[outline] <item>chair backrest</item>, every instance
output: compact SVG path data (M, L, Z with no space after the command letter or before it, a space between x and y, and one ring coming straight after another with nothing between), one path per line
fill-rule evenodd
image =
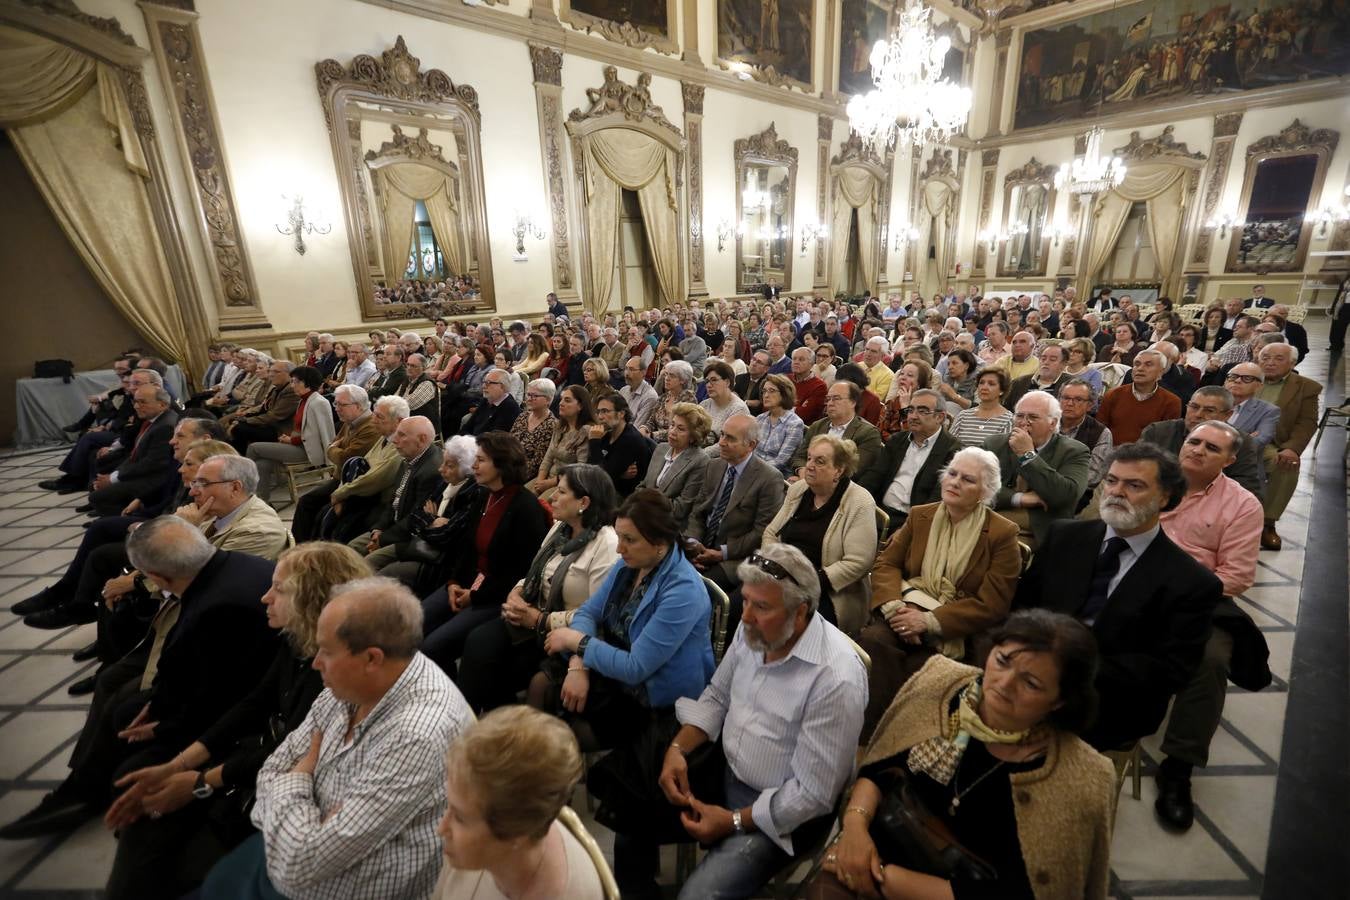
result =
M1030 546L1025 542L1019 540L1018 544L1021 560L1021 573L1025 574L1031 563L1033 556L1033 552Z
M559 811L558 820L583 847L594 865L606 900L620 900L620 894L617 883L600 847L595 839L587 830L575 811L565 806Z
M716 583L706 576L701 576L712 606L710 626L715 661L720 664L725 650L728 637L728 624L727 620L730 604L728 596Z
M1122 384L1126 373L1130 371L1131 367L1120 363L1101 362L1103 363L1094 363L1089 367L1101 371L1104 392Z
M870 675L872 664L870 656L859 644L846 634L845 636L852 648L864 665L866 672Z
M883 548L889 536L890 519L889 515L882 507L878 506L875 510L878 528L878 546Z

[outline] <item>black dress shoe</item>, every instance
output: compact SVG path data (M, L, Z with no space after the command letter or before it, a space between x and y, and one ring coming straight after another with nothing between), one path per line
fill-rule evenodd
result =
M38 487L47 490L60 491L65 488L70 487L79 488L79 482L65 477L46 480L38 482Z
M72 656L72 660L77 663L81 663L95 659L98 655L98 643L95 641L77 650Z
M88 489L86 485L78 483L71 483L57 488L57 493L61 495L67 495L84 492Z
M90 513L94 512L94 505L91 503L85 503L75 508L73 512L80 513Z
M36 808L18 819L0 828L0 840L19 840L60 833L71 830L96 814L98 810L83 799L58 790L46 795Z
M1170 777L1160 772L1157 778L1158 794L1154 804L1156 816L1164 827L1170 831L1183 832L1189 829L1195 820L1190 778Z
M76 681L68 686L67 692L69 696L75 697L82 696L93 693L95 689L97 680L97 675L93 675Z
M44 589L38 593L12 606L10 611L17 615L26 616L61 606L61 596L49 589Z
M96 621L96 612L92 607L86 610L82 608L77 608L70 604L66 604L53 608L34 613L24 618L24 624L35 628L47 630L55 630Z

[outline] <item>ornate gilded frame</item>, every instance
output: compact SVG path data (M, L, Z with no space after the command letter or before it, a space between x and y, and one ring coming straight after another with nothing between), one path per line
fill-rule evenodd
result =
M1020 186L1039 185L1046 188L1045 220L1042 224L1042 240L1035 267L1024 271L1010 268L1006 263L1006 240L1000 243L996 262L998 277L1042 277L1046 274L1051 240L1050 229L1054 216L1057 194L1054 184L1055 167L1041 164L1033 155L1026 164L1006 174L1003 201L1002 232L1006 235L1012 224L1013 215L1012 202L1014 189Z
M1312 129L1296 119L1276 135L1269 135L1254 141L1247 147L1244 179L1237 216L1238 222L1232 229L1225 270L1229 272L1254 272L1263 275L1270 272L1302 271L1314 230L1307 222L1307 215L1315 210L1320 199L1328 166L1339 140L1339 132L1332 129ZM1312 154L1318 158L1307 202L1298 244L1293 257L1288 263L1276 265L1251 264L1238 261L1242 236L1258 166L1264 160Z
M315 64L316 80L337 167L355 279L364 321L416 315L416 310L406 304L375 305L371 286L378 270L371 265L379 257L369 184L359 146L359 134L354 137L348 130L347 107L354 102L362 101L401 111L393 119L404 124L433 121L441 125L451 116L464 120L464 157L460 169L466 223L479 281L480 301L464 305L463 313L496 311L490 244L487 231L481 144L481 120L476 89L466 84L456 84L440 69L421 70L420 60L409 52L401 34L392 48L384 51L379 59L363 53L346 65L333 58Z
M733 145L736 222L740 223L743 218L743 185L746 172L751 165L782 166L788 169L787 213L787 245L784 257L782 284L784 290L790 290L794 252L791 244L795 236L795 192L799 151L777 135L775 123L771 122L764 131L746 138L737 139ZM743 238L738 235L736 242L735 267L737 291L743 293L759 288L743 279Z
M634 49L653 49L664 54L673 54L679 51L677 0L664 0L666 12L667 36L663 37L644 30L627 21L618 21L575 10L571 7L575 0L559 0L559 16L560 20L583 32L596 35Z

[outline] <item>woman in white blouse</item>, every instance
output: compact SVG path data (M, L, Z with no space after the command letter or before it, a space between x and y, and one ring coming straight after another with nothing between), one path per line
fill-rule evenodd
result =
M514 587L503 606L501 618L484 623L468 636L460 663L456 682L475 713L515 702L516 692L526 687L544 659L543 642L549 631L569 625L576 610L597 591L617 559L617 537L611 523L617 506L617 495L609 477L598 465L574 464L563 467L550 502L556 523L547 534L525 578Z
M708 412L712 420L712 430L710 435L713 445L709 451L710 455L717 456L716 442L719 438L724 424L731 416L739 414L751 415L744 401L733 392L735 375L730 366L719 360L713 360L704 367L704 382L707 388L708 396L700 405Z

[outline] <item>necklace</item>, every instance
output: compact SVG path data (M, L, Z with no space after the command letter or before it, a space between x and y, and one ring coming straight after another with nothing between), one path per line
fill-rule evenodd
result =
M1004 765L1005 761L1001 760L981 775L963 791L959 789L959 769L953 776L952 782L955 793L948 808L949 816L955 816L960 805L961 798L967 795L984 780Z

